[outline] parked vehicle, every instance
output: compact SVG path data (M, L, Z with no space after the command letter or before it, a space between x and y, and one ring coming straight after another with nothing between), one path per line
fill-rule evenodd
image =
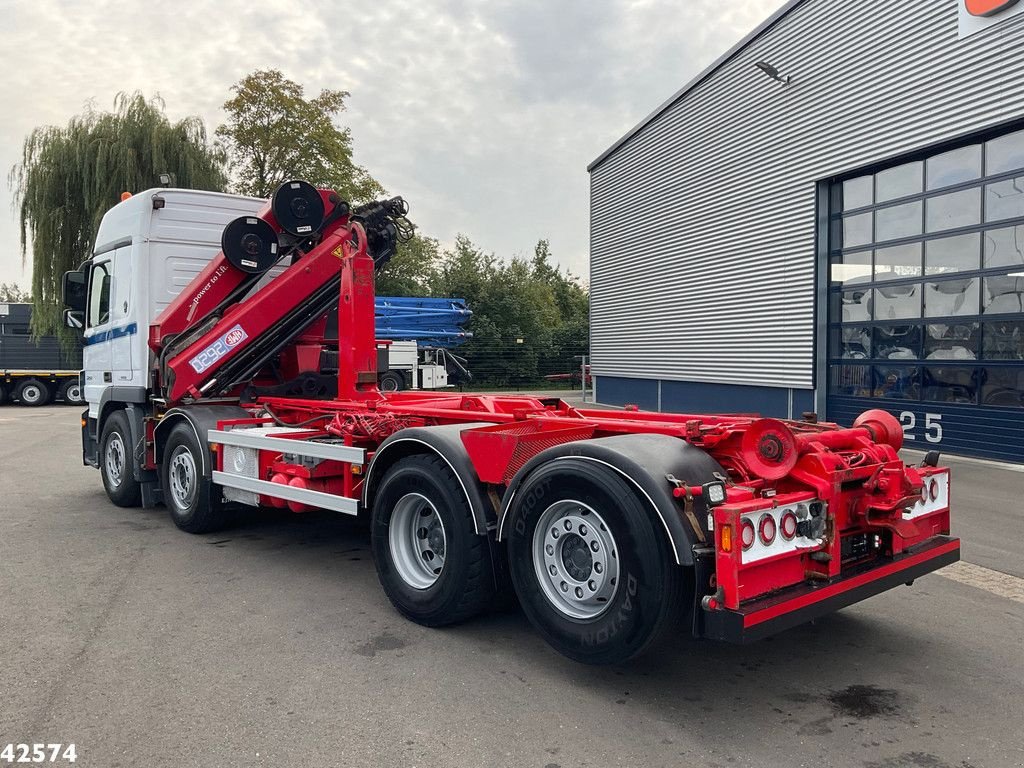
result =
M395 392L407 389L438 390L469 380L473 377L466 366L466 360L448 349L422 346L416 341L383 341L378 339L377 343L381 361L377 387L383 392Z
M905 583L959 559L960 541L950 536L950 476L932 452L921 466L908 466L897 456L904 434L896 419L882 410L866 411L853 426L741 416L576 409L558 398L379 391L374 323L374 271L388 260L407 228L405 203L399 197L352 208L335 193L297 181L283 184L269 201L169 188L146 191L118 204L104 216L89 263L64 277L68 324L84 327L86 409L82 419L84 463L98 467L109 499L120 507L165 503L176 526L190 533L214 532L241 509L267 505L301 513L314 508L368 517L377 576L393 605L407 618L430 627L462 622L486 610L511 583L527 617L552 646L581 663L619 663L679 634L741 642L763 637ZM327 316L337 310L337 334L328 333Z
M407 389L441 389L473 379L465 360L451 350L472 338L472 334L463 327L472 314L463 298L377 297L375 305L375 326L380 358L379 390L391 392Z
M79 370L81 363L81 347L65 351L56 337L49 336L33 340L30 331L32 305L27 303L0 303L0 404L11 402L30 407L39 406L56 401L77 405L83 402L79 378Z

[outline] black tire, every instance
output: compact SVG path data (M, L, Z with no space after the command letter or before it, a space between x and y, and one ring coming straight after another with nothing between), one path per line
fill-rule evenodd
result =
M78 380L74 379L65 382L60 388L59 397L65 404L72 405L80 405L85 402L82 397L81 388Z
M380 375L378 381L378 389L383 392L395 392L402 391L405 387L405 382L404 378L400 372L392 371L387 371Z
M53 398L53 393L47 384L37 379L32 378L26 380L19 385L14 396L25 406L34 407L42 406L50 402Z
M104 424L101 434L99 460L103 485L110 500L116 505L122 507L138 507L141 502L141 486L134 478L134 454L129 424L125 411L119 410L110 414Z
M554 461L535 470L517 490L507 535L511 577L523 611L549 644L568 657L586 664L616 664L635 658L656 644L678 625L687 584L686 573L675 561L665 535L653 513L624 479L600 464L574 458ZM534 564L534 552L553 559L538 568ZM535 543L535 534L543 518L544 529ZM549 581L547 571L552 567L565 569L552 572Z
M230 521L220 490L203 472L204 460L208 464L212 459L207 448L199 445L195 434L190 425L182 423L173 428L164 447L161 477L164 501L173 522L181 530L195 534L207 533L224 528Z
M376 494L371 520L371 541L378 577L385 592L397 610L412 621L430 627L449 625L464 621L482 612L491 605L494 595L494 577L487 538L475 532L472 513L462 488L449 466L437 456L417 455L402 459L387 471ZM443 545L443 563L432 584L428 572L417 586L409 572L410 566L397 561L392 539L392 524L396 523L395 538L400 538L397 523L403 515L403 505L416 503L432 509L430 521L440 520ZM422 505L421 499L430 505Z
M4 385L0 385L0 405L2 405L6 402L7 398L7 390Z

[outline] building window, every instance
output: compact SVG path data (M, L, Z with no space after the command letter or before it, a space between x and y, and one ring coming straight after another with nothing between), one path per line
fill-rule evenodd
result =
M830 396L946 404L1024 408L1024 129L982 142L976 142L835 183L830 194L828 335L827 344L829 363L828 392Z

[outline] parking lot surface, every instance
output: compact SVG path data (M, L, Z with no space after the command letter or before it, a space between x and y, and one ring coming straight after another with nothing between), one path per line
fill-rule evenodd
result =
M621 668L581 667L550 650L515 608L456 627L433 631L405 621L392 609L376 581L366 528L333 514L253 513L231 531L192 537L175 529L164 509L122 510L107 502L97 471L81 466L77 408L0 407L0 743L75 742L80 766L520 766L547 768L618 766L857 766L861 768L1007 768L1024 764L1024 503L1024 473L954 460L954 531L964 539L964 563L748 648L684 641L660 654Z

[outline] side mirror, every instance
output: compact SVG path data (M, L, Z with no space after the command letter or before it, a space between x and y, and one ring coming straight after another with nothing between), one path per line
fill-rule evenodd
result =
M69 310L74 310L83 315L87 305L87 273L83 271L70 271L63 274L63 303Z
M84 328L85 315L84 311L71 309L65 309L63 313L64 323L66 327L79 330Z

